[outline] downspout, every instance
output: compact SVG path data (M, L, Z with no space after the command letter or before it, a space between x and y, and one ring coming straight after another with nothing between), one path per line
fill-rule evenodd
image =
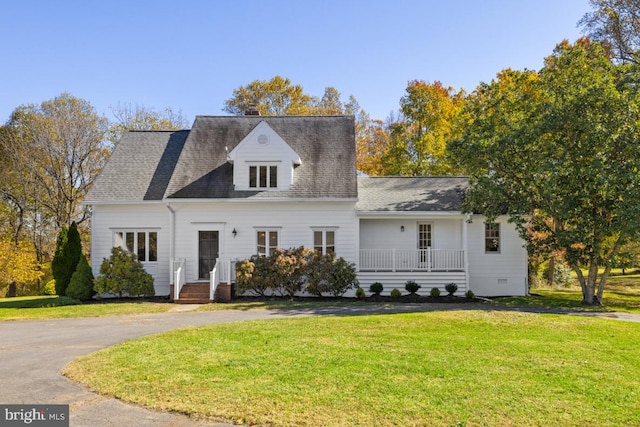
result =
M174 269L175 253L174 241L175 225L175 212L171 206L169 202L167 202L166 205L170 213L169 224L169 243L170 265L170 283L175 282L173 267Z

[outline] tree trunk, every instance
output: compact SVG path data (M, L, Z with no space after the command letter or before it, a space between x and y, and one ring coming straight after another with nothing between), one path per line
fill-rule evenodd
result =
M598 268L597 261L592 257L589 261L589 269L587 277L585 278L578 266L574 267L577 272L580 283L582 290L583 297L582 304L585 305L599 305L600 303L595 295L596 287L597 274Z
M554 286L555 276L554 278L555 270L555 266L556 258L555 256L551 256L549 260L548 267L547 276L547 280L550 286Z
M7 297L9 298L16 297L17 293L17 287L15 282L12 282L9 284L9 288L7 293Z

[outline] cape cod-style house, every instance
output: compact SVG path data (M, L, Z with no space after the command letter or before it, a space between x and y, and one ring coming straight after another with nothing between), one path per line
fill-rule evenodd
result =
M376 280L384 285L386 294L395 287L404 292L404 283L411 279L422 285L421 294L428 294L431 288L455 282L461 295L469 288L478 296L523 295L527 293L527 254L522 240L505 216L487 224L482 217L462 214L461 205L468 182L465 177L359 177L356 170L354 118L349 116L244 116L197 116L191 130L173 131L127 131L83 202L91 207L91 253L93 273L97 276L102 261L115 245L134 252L155 280L156 295L169 295L177 301L192 301L194 289L200 287L200 299L217 300L216 289L234 281L234 263L255 254L269 254L273 249L306 246L322 252L332 251L356 265L359 281L365 290Z

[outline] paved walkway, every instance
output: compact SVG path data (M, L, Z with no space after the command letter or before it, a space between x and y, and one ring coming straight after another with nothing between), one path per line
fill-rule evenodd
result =
M0 404L70 404L71 427L88 426L92 427L133 425L138 426L223 426L227 424L213 424L191 419L185 416L151 411L134 405L125 404L116 399L100 396L67 379L60 374L61 368L78 357L129 339L183 327L228 322L297 316L382 313L444 310L441 304L392 305L388 306L366 306L354 308L322 308L311 310L282 310L274 311L262 310L202 312L173 312L158 314L113 317L5 322L0 322ZM640 316L623 313L570 313L580 315L640 322ZM447 304L446 309L479 309L465 304L457 306Z

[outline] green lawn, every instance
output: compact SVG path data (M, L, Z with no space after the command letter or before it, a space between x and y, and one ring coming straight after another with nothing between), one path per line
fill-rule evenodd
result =
M581 305L582 293L578 286L567 288L537 288L531 289L532 295L527 297L516 297L500 298L496 300L497 304L512 307L529 307L555 309L566 309L584 311L618 311L634 313L640 313L640 275L615 275L608 279L603 297L603 306L589 307Z
M77 360L65 368L64 374L102 393L157 409L176 411L199 417L243 423L282 426L400 425L405 426L529 426L555 425L572 426L597 425L601 426L640 425L640 379L639 324L568 316L496 311L443 311L426 313L289 319L226 324L182 330L130 341Z
M84 304L71 298L52 296L0 298L0 320L18 320L60 318L93 317L123 315L165 312L173 308L174 304L146 302L119 302L114 300L97 303Z

